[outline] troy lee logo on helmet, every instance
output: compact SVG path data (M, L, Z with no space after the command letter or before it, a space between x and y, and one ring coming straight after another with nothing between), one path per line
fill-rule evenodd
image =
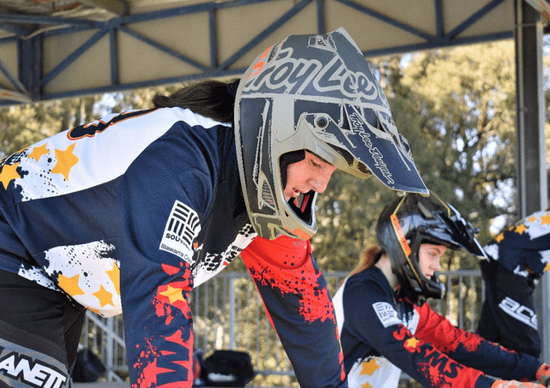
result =
M371 125L350 105L345 104L350 122L352 134L358 134L371 153L375 166L386 180L386 184L391 186L395 183L389 168L383 160L384 156L377 147L373 147L370 135L365 129L367 129L378 137L389 141L394 140L400 157L409 161L403 164L406 169L410 170L408 164L413 163L413 158L407 143L400 135L391 117L391 112L386 98L375 78L369 79L364 72L350 70L336 51L335 45L331 38L316 37L315 44L309 44L313 47L334 52L334 56L328 64L324 65L316 59L293 58L293 48L289 47L278 51L278 47L274 48L271 57L276 57L267 65L262 61L264 68L250 76L242 91L251 96L255 93L264 94L271 92L295 94L305 96L313 93L305 90L309 86L328 99L351 99L355 104L359 98L374 111L385 131ZM355 148L354 144L350 142L349 146Z
M378 85L361 72L353 72L345 65L341 58L337 55L325 66L319 61L315 59L292 58L293 48L289 47L279 52L277 57L257 76L252 76L245 85L243 91L252 92L268 93L275 90L279 93L304 94L305 89L311 85L316 91L335 98L344 98L355 99L359 97L367 101L381 100L382 104L378 103L373 107L389 113L390 109L384 94L380 92Z

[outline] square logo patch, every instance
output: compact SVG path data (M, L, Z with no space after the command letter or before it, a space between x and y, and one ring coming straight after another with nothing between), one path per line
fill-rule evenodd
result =
M386 302L378 302L373 304L373 307L380 321L384 326L386 328L392 325L400 324L403 322L399 318L397 312L394 307L390 304Z
M172 253L189 263L193 262L193 252L192 245L194 240L197 236L201 229L199 217L195 211L185 204L176 200L167 221L159 249Z

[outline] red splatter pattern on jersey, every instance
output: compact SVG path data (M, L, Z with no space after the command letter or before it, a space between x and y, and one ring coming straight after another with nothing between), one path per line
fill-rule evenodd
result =
M483 340L481 337L473 333L462 330L452 325L449 320L438 314L430 308L427 303L420 307L415 307L419 312L421 319L418 326L422 329L416 334L426 342L433 344L436 348L445 353L455 352L460 345L468 352L472 353L477 351Z
M267 316L276 330L296 373L296 377L302 386L339 386L346 380L344 358L338 332L334 310L328 288L320 270L312 256L310 242L283 236L271 241L257 236L240 254L258 289L266 308Z
M154 328L160 325L164 326L163 333L173 333L168 335L160 335L154 334L145 340L146 347L142 348L136 363L132 366L137 370L141 370L137 383L133 388L149 388L153 387L164 388L191 387L193 382L192 358L193 348L193 340L191 311L188 301L188 296L193 287L193 282L188 265L179 268L167 265L162 265L164 272L176 280L159 286L155 295L152 300L157 318L153 327L148 329L149 333L158 331ZM187 376L185 381L179 381L182 375Z
M274 240L269 240L261 238L257 238L240 254L254 280L259 284L279 290L282 295L291 294L300 296L300 314L307 322L331 320L336 323L334 312L328 289L321 278L322 274L317 267L313 265L311 258L311 248L309 241L293 239L284 235ZM261 260L258 253L262 253Z
M415 361L417 371L427 379L432 387L451 388L457 386L474 386L477 379L483 372L471 368L467 368L449 357L439 346L445 344L446 349L455 349L461 344L473 351L479 347L479 341L467 333L459 336L459 331L454 330L445 323L449 320L438 320L440 316L431 310L426 302L426 308L414 306L419 310L423 310L415 336L403 325L398 325L392 336L400 342L405 350L410 353Z

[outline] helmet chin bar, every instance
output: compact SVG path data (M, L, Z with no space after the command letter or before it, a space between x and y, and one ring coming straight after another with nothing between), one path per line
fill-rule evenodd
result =
M298 219L300 219L303 223L307 224L309 228L313 228L315 224L315 218L314 207L317 193L311 190L305 194L301 194L296 198L291 198L287 203L290 209ZM313 237L304 232L302 228L297 228L293 230L288 230L293 236L304 239L308 239Z
M310 191L304 194L300 194L297 198L291 198L288 203L298 216L307 223L311 223L312 215L311 203L315 192L310 190Z

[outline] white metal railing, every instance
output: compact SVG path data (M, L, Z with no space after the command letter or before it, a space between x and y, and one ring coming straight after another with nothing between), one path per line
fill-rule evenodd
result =
M228 272L220 274L195 289L190 298L193 313L194 341L194 349L201 349L204 356L217 349L230 349L248 352L251 356L255 371L271 386L282 385L288 386L294 383L294 373L280 342L266 315L261 299L253 281L247 273ZM443 299L429 301L434 310L450 319L453 324L466 330L475 331L484 297L483 281L479 269L440 272L442 282L446 285L447 292ZM83 330L81 345L89 347L103 360L107 369L106 381L122 381L126 379L128 369L124 341L122 317L102 318L88 311ZM323 274L333 296L348 272L331 272ZM261 381L257 384L255 379L255 385L262 385Z
M127 374L128 369L124 338L122 317L118 316L109 318L103 318L98 315L88 311L87 312L82 332L80 346L87 347L93 351L98 355L105 365L107 370L105 377L107 381L123 381Z

